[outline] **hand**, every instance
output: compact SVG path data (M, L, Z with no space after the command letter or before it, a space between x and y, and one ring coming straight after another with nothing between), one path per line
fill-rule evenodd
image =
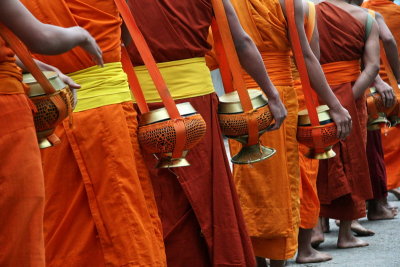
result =
M337 137L342 140L343 140L350 134L352 127L352 121L351 117L349 113L344 107L340 105L340 106L332 108L331 107L329 111L333 121L334 121L337 127Z
M77 89L81 88L81 86L79 84L75 83L73 79L61 72L59 69L55 68L54 67L54 71L57 72L57 73L59 77L63 82L69 86L73 95L73 104L72 109L74 109L76 107L77 103Z
M383 81L379 82L376 82L375 85L376 90L380 93L383 102L385 107L388 108L392 107L396 102L396 98L393 90L394 89L385 82Z
M102 56L102 52L100 48L93 37L84 29L80 27L74 27L74 30L79 30L84 36L84 41L79 45L84 49L91 55L94 62L98 65L102 67L104 66L104 64Z
M275 122L275 123L268 131L278 130L285 119L287 115L287 111L285 107L279 97L279 96L276 97L272 98L268 98L268 104L271 112L274 118Z

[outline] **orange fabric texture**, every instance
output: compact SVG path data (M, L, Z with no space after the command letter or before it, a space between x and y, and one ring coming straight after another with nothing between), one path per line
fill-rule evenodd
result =
M301 183L300 184L300 227L304 229L309 229L314 227L318 221L320 206L318 196L316 183L318 172L319 161L314 159L308 158L304 155L308 152L308 148L300 144L299 145L299 159ZM304 110L306 107L299 74L292 56L291 64L293 77L299 105L299 110ZM316 23L315 16L310 16L311 8L315 8L313 3L308 2L309 9L305 18L305 29L308 41L311 42Z
M234 177L242 208L252 241L256 256L280 260L291 258L297 250L297 240L299 221L299 183L300 179L299 166L298 144L296 139L298 106L296 92L293 87L293 82L290 65L290 54L291 50L288 38L287 24L279 1L253 0L244 1L240 0L234 0L232 3L245 30L255 42L263 57L269 76L278 89L280 96L288 111L288 115L284 123L279 130L264 134L261 138L261 144L277 149L277 153L269 159L250 165L234 165ZM236 154L242 146L238 142L230 141L231 153ZM258 88L254 81L245 75L246 82L248 88Z
M46 262L48 266L165 266L161 228L148 171L142 158L137 138L137 123L136 114L131 103L127 102L74 113L74 127L69 129L68 120L58 127L55 132L61 139L60 145L42 151L46 193L45 212L45 228Z
M117 104L108 105L79 112L73 114L73 128L68 128L68 121L57 127L56 134L61 137L62 145L42 151L46 190L45 225L46 265L51 266L166 266L161 226L148 173L143 161L136 135L137 129L136 113L131 102ZM81 26L90 32L102 49L105 63L119 62L121 56L120 39L121 33L120 29L121 21L113 0L102 1L88 0L31 0L23 2L34 15L43 22L62 26ZM65 73L81 70L95 65L89 55L79 47L69 52L58 56L37 56L40 60L57 67Z
M89 31L99 45L103 53L104 63L117 62L121 61L121 50L120 45L121 31L120 27L122 23L113 0L102 1L92 0L55 0L51 1L41 0L22 0L21 2L42 22L64 27L80 26ZM76 47L68 52L55 56L35 55L36 58L48 64L55 66L65 73L73 72L90 67L95 65L89 54L80 47Z
M371 185L366 154L366 126L367 114L364 96L355 101L353 97L352 86L357 77L355 74L359 68L359 61L364 51L364 25L358 21L345 11L328 2L323 2L317 5L317 19L320 38L321 63L329 84L342 105L349 111L353 124L352 131L348 137L333 146L336 157L320 162L317 182L319 198L321 203L321 216L345 220L352 220L365 216L365 200L370 199L372 195Z
M0 241L1 246L0 255L0 266L32 266L45 267L45 262L44 258L43 225L44 190L41 161L31 109L27 98L24 94L6 95L0 94L0 153L1 157L0 168ZM3 79L0 79L0 93L3 86Z
M13 51L6 45L4 40L0 37L0 77L1 81L0 94L19 94L25 92L25 86L21 83L22 79L22 74L20 70L15 63L15 57Z
M400 152L400 129L396 127L383 130L382 133L382 142L387 175L387 186L388 190L400 187L400 177L399 158L398 156ZM388 0L375 0L362 3L364 7L368 8L380 13L384 18L385 22L391 31L397 43L399 52L400 52L400 6ZM380 72L381 78L388 82L387 76L382 63Z

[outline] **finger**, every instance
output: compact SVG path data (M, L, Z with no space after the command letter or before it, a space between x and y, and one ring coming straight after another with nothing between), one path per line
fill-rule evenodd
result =
M67 77L68 78L65 78L64 82L72 89L77 89L81 88L81 86L73 81L71 78Z
M350 133L349 124L345 122L343 126L343 132L342 139L345 139L349 134Z
M336 124L337 128L337 138L341 140L342 138L340 137L342 137L341 133L342 135L342 126L340 124Z
M73 108L74 110L77 104L77 90L72 90L73 96Z
M382 101L384 106L387 107L387 100L385 92L384 92L380 94L381 96Z

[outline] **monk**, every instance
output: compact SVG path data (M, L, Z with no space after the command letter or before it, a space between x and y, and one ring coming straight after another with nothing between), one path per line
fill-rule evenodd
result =
M328 261L333 258L329 254L323 253L316 250L311 246L312 229L316 226L319 218L320 203L319 202L316 183L318 172L319 161L314 159L307 158L304 154L306 154L308 150L304 145L299 144L299 156L300 176L301 180L299 188L300 188L300 220L298 242L298 251L296 259L296 263L307 263ZM319 60L318 30L316 26L315 5L311 2L307 1L303 1L303 6L306 36L315 55ZM291 65L293 78L298 100L299 110L303 110L307 108L304 101L304 95L302 89L300 77L295 64L293 56L292 58Z
M290 65L291 42L288 36L288 31L284 1L275 0L271 1L246 1L234 0L233 5L245 30L255 42L263 57L264 63L273 83L275 84L288 111L288 116L280 130L266 134L261 137L262 143L277 150L277 154L269 159L252 165L234 165L234 177L245 218L248 227L259 266L265 266L265 258L269 258L272 266L283 266L286 259L293 257L297 249L297 239L300 220L299 215L299 187L300 177L298 144L296 139L298 104L296 92L294 88ZM301 40L303 53L305 58L311 83L318 94L330 106L333 119L337 123L341 138L346 137L351 128L349 115L336 98L329 87L325 79L321 68L308 43L304 28L304 16L302 2L296 1L295 5L296 21ZM257 84L247 75L244 75L248 88L257 88ZM231 142L231 150L235 155L240 148L239 143Z
M400 200L400 190L397 188L400 187L400 171L398 159L398 154L400 151L400 142L398 137L400 136L400 129L396 127L385 130L382 135L382 142L387 175L387 189L391 192ZM375 0L373 1L368 1L363 4L364 7L375 11L382 15L386 24L392 33L397 44L398 51L400 51L400 6L389 0ZM383 66L382 64L380 74L383 80L388 80ZM400 70L392 69L397 79L400 77L395 74ZM388 56L389 62L393 57ZM399 78L397 82L400 82Z
M168 266L180 267L193 266L243 266L254 267L255 260L231 174L218 121L217 107L218 101L204 57L210 46L206 41L213 16L211 0L150 0L146 1L128 0L130 8L148 44L174 99L178 102L189 102L202 115L207 125L207 131L203 140L188 152L187 159L192 166L170 169L155 169L156 159L152 155L144 154L147 165L150 170L160 216L163 226ZM241 27L229 1L223 1L226 10L234 41L243 66L258 82L270 100L269 104L276 120L275 129L279 128L287 113L275 88L268 77L259 54L254 44ZM135 46L131 44L128 48L129 53L150 109L155 109L163 106L160 99Z
M1 246L0 259L0 266L45 266L43 230L44 185L40 154L32 114L32 104L28 99L25 93L26 88L22 83L22 73L16 66L14 53L7 45L4 40L0 38L0 153L1 157L0 168L0 232L0 242ZM97 62L101 64L101 52L94 40L84 29L77 27L64 29L39 22L18 0L2 0L0 4L0 22L10 28L31 50L39 53L54 54L65 52L78 45L85 49L95 57ZM45 36L49 36L51 40L49 41Z
M67 120L55 130L61 140L60 145L42 151L43 166L46 196L44 229L46 253L46 266L166 266L165 255L162 239L162 231L149 175L141 154L137 138L137 120L127 79L121 65L121 20L113 0L102 1L92 0L71 1L65 0L23 0L26 7L40 20L62 26L82 26L93 35L103 52L104 60L103 68L94 65L91 59L78 48L59 56L35 56L40 60L55 67L75 80L81 87L78 91L78 103L74 111L72 128Z
M330 0L322 2L317 5L317 17L320 39L321 63L328 81L336 95L351 114L353 122L353 131L347 139L339 142L333 148L337 156L320 163L317 182L319 198L321 202L321 216L340 220L339 236L337 246L341 248L360 247L369 244L353 236L351 232L351 221L365 216L365 201L372 197L371 185L366 154L366 109L364 93L376 77L379 66L379 49L378 28L373 18L362 9L340 0ZM364 68L360 73L360 62L362 58Z
M381 130L376 130L374 131L368 131L367 140L367 154L373 192L373 199L368 201L368 220L393 219L397 213L397 210L389 206L387 200L387 182L386 169L384 161L384 156L381 138ZM396 42L391 32L387 26L381 14L380 13L365 9L376 19L379 30L379 37L382 42L381 44L385 51L385 55L381 53L381 57L386 56L391 65L391 69L396 79L400 78L399 57ZM374 86L381 95L385 106L389 108L395 104L395 96L392 88L378 75L374 82ZM353 1L352 4L361 5L363 1ZM388 82L387 75L381 71Z

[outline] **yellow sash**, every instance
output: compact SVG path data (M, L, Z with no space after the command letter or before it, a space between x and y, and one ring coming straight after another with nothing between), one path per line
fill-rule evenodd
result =
M107 105L115 104L130 101L132 101L132 98L126 75L122 68L121 62L106 63L103 67L95 66L72 73L68 75L77 83L81 85L81 88L77 90L78 99L78 103L74 111L77 112L95 108Z
M210 72L206 64L204 56L203 57L195 58L173 61L160 63L157 64L174 100L200 96L209 94L214 92L214 88L212 82ZM139 66L134 68L143 91L147 102L151 103L162 102L152 80L149 75L145 66Z

